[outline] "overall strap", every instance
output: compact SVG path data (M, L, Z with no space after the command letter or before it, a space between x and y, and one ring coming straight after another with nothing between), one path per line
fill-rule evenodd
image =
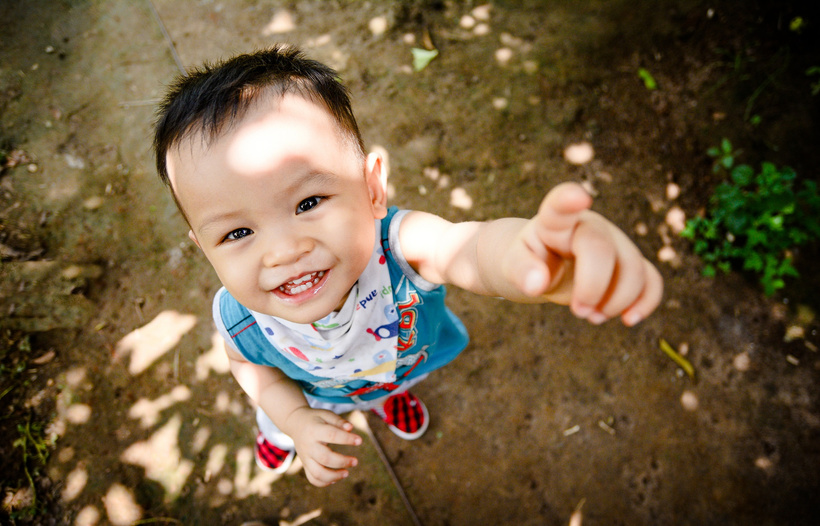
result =
M219 300L219 313L233 344L248 361L255 364L278 368L288 376L296 380L306 382L313 382L321 379L301 369L281 354L273 345L264 334L249 310L238 302L226 290L221 293Z

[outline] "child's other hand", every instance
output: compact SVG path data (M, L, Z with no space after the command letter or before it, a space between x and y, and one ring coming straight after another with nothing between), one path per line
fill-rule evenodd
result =
M305 473L310 483L318 487L325 487L347 477L349 473L346 469L357 465L357 458L333 451L327 444L359 446L362 442L362 438L352 432L352 424L332 412L304 407L296 410L289 416L286 423L287 429L286 433L294 440L296 451L304 465Z
M598 214L589 210L593 200L578 184L566 183L556 187L544 198L537 214L521 232L521 240L508 268L522 291L531 296L548 295L554 301L568 304L575 315L596 324L620 315L625 326L633 326L648 316L659 305L664 286L660 273L641 253L624 232Z

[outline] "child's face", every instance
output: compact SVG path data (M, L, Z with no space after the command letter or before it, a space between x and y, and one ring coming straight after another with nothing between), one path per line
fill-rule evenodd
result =
M191 225L190 237L201 248L229 292L246 308L299 323L309 323L320 319L341 306L370 259L376 235L374 219L385 217L386 198L379 179L382 162L373 155L363 162L323 108L290 93L279 99L266 99L254 104L239 122L208 146L195 134L167 154L172 188Z

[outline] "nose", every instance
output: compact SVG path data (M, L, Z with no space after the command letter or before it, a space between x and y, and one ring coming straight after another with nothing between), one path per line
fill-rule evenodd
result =
M279 234L267 239L263 248L262 263L265 267L273 267L291 264L296 262L313 249L314 245L313 241L306 237L290 232L280 232Z

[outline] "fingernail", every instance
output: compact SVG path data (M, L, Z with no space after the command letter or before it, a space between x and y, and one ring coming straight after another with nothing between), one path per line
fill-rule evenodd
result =
M636 311L633 311L628 313L623 316L623 320L624 324L630 327L636 325L642 321L642 317L640 313Z
M607 321L607 317L603 314L598 312L593 312L586 318L589 322L595 325L599 325Z
M584 319L588 318L591 314L594 308L582 305L577 305L573 310L574 314L579 318Z

